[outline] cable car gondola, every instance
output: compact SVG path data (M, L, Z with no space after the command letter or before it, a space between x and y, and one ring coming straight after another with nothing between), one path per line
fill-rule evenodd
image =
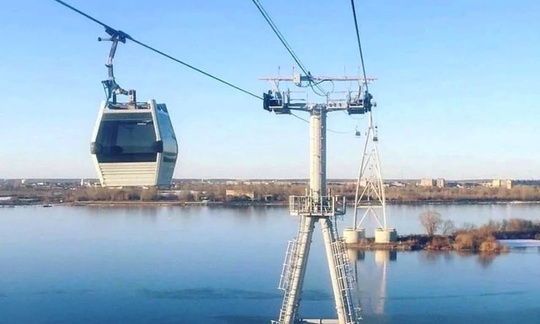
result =
M106 100L102 102L98 115L91 142L91 153L102 187L142 186L170 186L176 162L178 151L177 142L166 104L158 103L154 100L142 103L136 101L136 94L134 90L125 91L115 82L112 63L118 42L125 42L127 35L120 31L105 29L111 36L109 40L113 42L107 66L109 73L109 79L102 82L107 96ZM117 102L117 95L128 95L128 102Z
M135 186L168 186L171 182L177 158L177 142L167 109L166 104L157 104L153 99L146 103L138 103L136 109L111 109L107 102L103 102L99 112L91 143L91 152L102 187Z

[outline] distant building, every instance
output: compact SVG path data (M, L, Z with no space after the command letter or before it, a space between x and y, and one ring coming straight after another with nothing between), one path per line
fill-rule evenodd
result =
M512 189L513 185L513 184L512 180L509 179L505 180L497 179L493 179L492 183L492 187L495 188L501 188Z
M419 186L428 187L434 187L436 185L436 181L434 179L430 179L426 178L425 179L421 179Z
M254 200L255 198L255 192L250 190L232 189L227 189L226 192L226 199L228 200L243 199L249 198L250 200Z
M438 188L442 188L446 187L446 182L444 178L438 178L436 181L436 185Z

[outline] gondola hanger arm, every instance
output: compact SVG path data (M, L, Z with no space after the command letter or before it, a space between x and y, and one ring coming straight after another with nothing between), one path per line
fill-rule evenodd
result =
M113 60L118 46L118 42L125 43L127 39L132 39L129 35L119 30L116 30L108 26L105 26L105 32L111 36L107 38L103 38L99 37L97 41L111 41L112 43L107 62L106 66L108 70L108 79L103 81L102 81L108 102L112 99L112 104L116 104L116 95L120 94L123 95L128 95L130 98L129 102L136 105L136 95L135 90L126 90L119 86L116 82L114 74Z

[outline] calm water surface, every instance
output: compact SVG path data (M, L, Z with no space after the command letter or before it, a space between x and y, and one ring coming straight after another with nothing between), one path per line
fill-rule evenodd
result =
M227 323L232 324L267 323L278 315L282 294L276 288L280 273L287 241L296 235L298 221L283 208L152 207L132 208L66 207L56 206L52 208L32 207L0 208L0 323ZM365 323L540 323L540 243L508 242L512 249L511 253L494 257L451 253L405 252L394 254L379 252L351 254L356 259ZM540 205L519 204L438 206L390 206L389 224L403 234L421 232L417 216L426 209L437 210L444 218L454 220L458 226L466 222L480 225L488 221L514 217L540 220ZM328 272L321 238L317 227L308 268L300 314L307 318L335 318ZM339 226L350 225L350 215ZM366 224L367 230L371 234L372 224Z

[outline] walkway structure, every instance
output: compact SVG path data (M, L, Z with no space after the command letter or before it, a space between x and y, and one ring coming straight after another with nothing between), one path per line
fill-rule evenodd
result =
M310 116L310 183L305 196L290 196L290 214L300 217L298 236L289 242L278 288L285 292L278 320L271 322L279 324L316 323L312 320L300 320L298 314L305 273L315 224L320 223L329 267L337 316L337 320L315 320L319 323L357 324L360 319L359 309L353 297L355 281L343 240L339 236L335 225L336 217L346 214L346 202L344 198L334 196L326 189L326 118L328 112L339 111L346 111L350 114L364 114L372 109L372 97L367 91L363 91L363 86L368 80L363 78L335 77L318 77L297 75L292 77L282 77L262 78L272 82L273 89L264 95L264 109L279 114L291 114L293 110L308 112ZM319 104L310 103L305 100L294 100L289 90L281 92L279 88L279 81L291 81L302 87L317 87L322 91L319 83L326 81L358 81L358 91L349 91L346 97L332 101L326 93L326 102Z

